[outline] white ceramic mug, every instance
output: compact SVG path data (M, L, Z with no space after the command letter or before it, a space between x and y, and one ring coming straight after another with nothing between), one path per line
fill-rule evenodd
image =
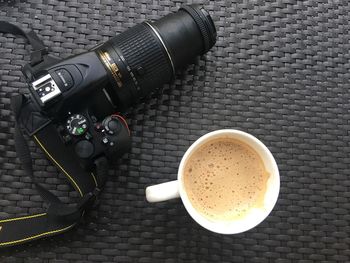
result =
M180 197L187 211L194 220L203 227L214 232L224 234L234 234L246 231L254 227L263 221L269 214L272 210L278 198L280 186L280 182L279 171L275 159L267 147L259 140L255 137L242 131L231 129L224 129L211 132L202 136L191 145L182 158L178 171L177 180L164 183L147 187L146 190L146 199L150 202L158 202ZM270 176L268 180L264 201L264 206L260 208L254 208L249 210L245 217L244 217L230 221L216 221L208 219L198 212L192 205L185 190L183 178L185 165L189 156L201 146L207 142L219 138L232 138L244 142L254 149L259 155L263 161L266 169Z

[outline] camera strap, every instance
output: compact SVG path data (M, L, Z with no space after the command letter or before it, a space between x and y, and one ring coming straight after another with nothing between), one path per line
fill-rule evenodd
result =
M85 211L92 207L96 200L107 178L107 161L104 156L94 161L95 166L91 173L86 171L80 167L79 162L75 161L75 157L73 153L66 150L57 134L57 131L51 121L43 117L33 108L24 95L18 95L11 98L12 109L15 114L16 119L16 123L14 136L17 155L21 162L26 174L30 176L39 194L47 205L46 212L2 220L0 220L0 247L12 246L40 238L58 234L66 231L72 228L79 222ZM78 201L73 204L68 204L64 203L55 195L38 182L34 175L32 160L29 148L23 134L23 130L30 135L39 147L43 150L46 155L62 172L80 196ZM45 63L45 58L48 53L43 43L33 31L26 33L18 27L7 22L0 21L0 32L24 36L29 41L32 46L34 51L31 56L32 61L28 67L33 67L41 63Z
M34 31L32 30L27 33L17 26L5 21L0 21L0 32L3 33L8 33L16 35L20 35L27 39L30 44L31 45L33 50L31 54L30 64L33 66L43 61L43 59L44 55L48 54L47 48L46 48L44 44L38 37Z

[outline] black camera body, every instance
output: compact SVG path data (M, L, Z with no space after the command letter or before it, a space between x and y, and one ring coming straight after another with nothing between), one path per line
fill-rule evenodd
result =
M102 121L97 120L95 116L89 114L88 109L80 113L69 115L65 123L58 123L57 128L58 133L63 143L67 149L69 148L74 151L79 160L80 165L87 170L93 170L93 161L102 156L103 156L112 161L120 157L130 149L130 132L127 124L125 120L122 116L116 114L105 117Z
M64 60L55 63L51 66L47 66L36 71L35 75L31 75L31 79L35 79L29 83L32 100L37 107L44 118L49 118L52 125L54 125L66 151L72 150L78 158L79 162L84 169L91 170L94 160L102 156L106 157L111 161L116 159L129 150L130 146L130 132L127 123L123 117L116 113L114 113L116 108L106 90L108 87L106 77L106 71L99 60L95 52L89 52Z
M202 6L196 5L182 7L177 13L170 14L156 21L147 21L137 25L103 43L88 52L62 60L53 59L51 63L36 66L34 71L31 67L24 72L28 79L32 100L41 114L55 125L58 133L65 147L73 147L75 152L84 168L89 168L94 159L102 155L110 159L116 158L129 149L130 143L128 126L122 117L114 114L117 110L124 109L149 94L154 90L171 81L174 77L176 69L183 67L194 60L196 56L206 53L214 44L216 40L216 32L214 24L210 16Z
M17 154L26 173L31 176L41 197L48 204L46 213L6 220L1 220L0 247L14 245L47 236L64 232L74 227L89 208L93 207L107 179L108 173L108 161L115 161L130 149L130 132L126 121L118 112L135 103L174 78L176 70L194 61L195 57L205 54L216 42L216 32L214 24L208 12L199 4L181 7L178 12L170 14L156 21L146 21L131 28L87 52L63 60L48 54L44 45L33 31L27 33L11 23L0 21L0 32L22 35L29 41L34 50L29 63L22 70L29 84L30 96L18 95L12 97L11 102L16 121L16 126L14 135ZM31 137L68 180L81 197L72 204L66 204L36 180L29 148L23 135L23 130Z

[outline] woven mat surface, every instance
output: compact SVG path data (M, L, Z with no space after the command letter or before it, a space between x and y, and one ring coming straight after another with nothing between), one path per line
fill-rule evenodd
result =
M205 1L204 4L214 17L218 32L218 42L211 51L178 75L174 83L165 87L143 103L132 107L127 114L133 136L132 151L109 170L110 178L102 195L100 206L88 215L79 227L65 234L13 248L0 250L0 262L197 262L350 262L350 142L350 93L350 2L319 0L297 1L288 0L254 1L232 1ZM279 165L281 177L281 191L276 207L268 218L256 228L242 234L227 236L212 233L198 226L190 217L179 200L155 204L146 203L144 192L146 186L175 179L178 165L185 150L200 136L210 131L222 128L236 128L251 133L259 138L270 148ZM156 19L177 10L183 1L132 0L124 1L102 0L50 0L6 1L0 0L0 20L7 20L23 27L35 29L54 54L64 57L80 53L146 19ZM14 119L10 109L10 96L27 90L20 69L29 59L29 48L23 39L0 33L0 219L43 211L43 202L32 187L31 180L23 172L14 150L13 132ZM40 180L65 201L75 195L64 179L31 142L36 173Z

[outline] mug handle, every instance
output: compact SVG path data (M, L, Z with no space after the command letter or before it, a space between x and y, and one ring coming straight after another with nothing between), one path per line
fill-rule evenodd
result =
M159 184L147 187L146 190L146 200L149 202L159 202L168 200L178 198L180 197L179 190L179 185L178 180L168 182Z

